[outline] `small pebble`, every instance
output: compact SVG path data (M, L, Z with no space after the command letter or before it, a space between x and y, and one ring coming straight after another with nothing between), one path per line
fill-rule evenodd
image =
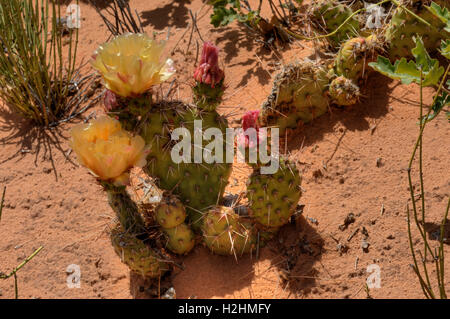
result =
M376 165L377 167L381 167L382 165L382 157L381 159L380 157L376 159Z
M362 240L361 247L363 251L367 253L368 251L368 249L370 245L366 240Z
M176 292L174 288L172 287L168 289L162 297L161 295L161 299L176 299Z

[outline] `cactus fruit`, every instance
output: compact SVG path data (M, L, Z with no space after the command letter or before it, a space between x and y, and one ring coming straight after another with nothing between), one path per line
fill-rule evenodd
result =
M340 3L336 0L319 0L313 4L310 10L310 15L321 33L330 33L334 31L346 21L353 13L352 9L348 6L346 4ZM343 25L334 35L327 37L327 38L332 46L338 48L341 42L348 40L350 38L358 35L360 30L360 23L356 17L353 17Z
M194 102L200 110L209 110L207 111L215 110L218 105L220 104L222 96L224 92L224 72L219 68L218 59L219 49L210 42L204 42L201 57L200 64L196 69L194 73L194 79L197 83L193 88Z
M295 165L286 159L280 158L280 166L278 170L275 174L261 174L259 170L254 170L247 185L247 197L249 201L249 210L250 214L257 222L266 227L271 228L277 228L282 226L287 223L294 212L301 195L301 179L300 174Z
M255 235L248 223L243 222L239 216L234 211L232 207L217 206L206 212L204 222L202 226L204 241L210 250L214 253L221 255L230 255L239 256L249 252L254 248L255 240Z
M346 78L342 76L340 76L332 80L330 84L329 91L330 96L335 104L342 106L357 104L360 96L360 92L359 88L353 81Z
M117 224L111 231L110 238L115 251L123 263L127 265L132 271L144 277L151 278L157 278L169 270L169 265L160 258L152 248L144 243L144 242L131 233L124 230L121 225Z
M150 90L151 87L164 81L171 77L175 72L172 59L168 59L164 62L160 62L160 58L164 48L164 44L158 43L145 34L134 34L129 33L117 36L111 41L100 46L93 56L92 66L101 74L107 88L122 97L136 97Z
M147 229L154 230L157 223L160 227L159 231L164 233L167 240L164 246L173 252L179 254L187 254L195 246L194 234L189 226L184 223L186 216L185 208L179 199L174 195L166 191L159 189L153 181L148 179L141 179L141 183L134 185L133 193L135 194L135 199L139 206L146 222Z
M385 34L385 38L389 46L388 52L389 58L393 61L397 60L403 57L407 58L411 57L411 50L415 48L415 44L413 37L418 36L422 37L426 50L431 53L435 51L439 48L441 40L445 39L450 37L450 33L445 31L446 24L433 14L430 11L424 4L428 4L432 1L412 1L404 3L404 7L398 7L394 12ZM435 0L434 2L445 8L450 9L450 4L447 0L443 1ZM405 10L406 7L415 14L432 25L430 27Z
M264 126L274 126L280 128L280 136L282 136L287 128L295 129L301 123L306 123L326 113L329 107L329 99L326 93L329 82L326 70L323 65L312 61L307 60L300 62L292 63L283 67L282 71L276 76L271 93L268 98L263 104L260 119Z
M195 241L194 234L190 227L186 223L182 223L172 228L163 228L163 231L166 235L168 239L167 244L167 248L173 252L177 254L183 255L188 253L193 249L195 245Z
M345 42L341 47L335 59L333 72L338 76L343 76L353 81L357 84L366 77L370 69L368 67L368 63L375 61L377 57L380 46L376 36L372 35L365 38L361 37L353 38Z
M156 221L161 227L166 228L172 228L177 226L184 222L186 215L185 207L176 196L169 194L164 194L160 203L156 206L155 211L155 217Z
M198 112L194 106L188 105L174 101L157 103L148 115L145 123L143 124L141 134L151 147L151 151L147 159L148 163L144 170L148 175L159 178L159 185L162 189L169 190L180 197L182 203L186 206L188 215L193 225L194 229L198 230L202 221L202 212L208 207L217 203L222 196L231 172L231 165L227 163L208 163L204 161L200 163L195 163L195 148L202 150L210 142L204 139L202 146L193 144L196 138L192 138L191 155L187 162L174 163L171 150L174 143L170 137L174 129L184 127L189 131L191 136L195 136L194 130L195 120L201 120L203 130L210 128L218 128L224 137L227 125L227 121L216 112Z

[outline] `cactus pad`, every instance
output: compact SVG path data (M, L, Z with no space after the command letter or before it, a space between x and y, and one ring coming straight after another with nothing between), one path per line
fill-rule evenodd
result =
M243 222L231 207L217 206L206 213L204 222L202 226L204 241L210 250L215 253L221 255L232 255L239 256L252 250L255 242L255 236L252 230L247 223Z
M295 165L287 160L280 159L280 166L278 171L274 174L261 174L259 170L255 170L252 174L248 183L247 190L247 195L249 202L249 207L250 213L261 225L271 228L277 228L287 223L294 212L301 195L301 179L300 174Z
M124 231L121 225L118 225L111 230L110 238L115 251L125 265L126 264L130 269L130 270L144 277L155 278L160 276L169 270L169 266L159 257L151 247L147 245L141 240L131 233Z
M327 72L323 65L316 62L306 60L301 62L289 64L283 67L282 71L275 77L273 88L267 100L263 103L260 118L262 123L266 126L274 126L280 128L280 135L282 136L287 128L296 129L299 124L309 122L322 115L328 110L329 104L329 99L326 93L329 80L327 76Z
M341 76L334 79L331 83L329 89L329 93L334 103L341 106L352 105L357 103L360 95L359 87L350 80L342 76Z
M335 0L319 0L314 3L311 8L310 15L321 33L330 33L334 31L348 19L353 13L352 9L348 6ZM360 30L360 24L357 18L354 16L332 36L327 37L333 47L339 47L340 43L347 40L352 37L357 36Z
M145 141L151 145L150 153L147 159L147 165L143 170L150 175L159 179L159 187L177 194L186 207L188 215L195 229L199 229L202 219L202 212L209 207L216 204L222 196L231 172L231 165L226 163L207 163L203 160L199 163L194 163L194 120L201 120L203 130L210 128L218 128L224 138L227 125L227 121L215 111L207 112L197 110L195 106L187 105L181 102L163 102L155 105L151 113L147 114L141 130L141 134ZM175 144L171 137L173 129L185 127L192 137L191 144L191 154L190 163L176 163L172 160L171 153L172 148ZM204 139L202 149L211 142ZM224 148L227 144L223 142Z
M423 1L415 1L405 6L418 16L431 24L433 27L427 25L412 15L401 7L397 8L394 12L391 20L386 31L385 37L390 47L388 51L389 57L393 62L403 57L407 58L411 57L411 50L416 46L413 37L417 36L421 36L427 51L431 53L439 48L441 40L450 37L450 34L443 29L447 26L427 9L424 5ZM435 2L441 6L450 9L450 3L447 1L441 1L435 0ZM424 1L428 4L432 1Z
M373 35L366 38L362 37L353 38L345 42L341 47L336 57L334 64L334 73L338 76L343 76L357 83L359 83L361 79L365 78L370 70L368 67L368 63L375 61L377 57L379 48L379 43L376 36Z

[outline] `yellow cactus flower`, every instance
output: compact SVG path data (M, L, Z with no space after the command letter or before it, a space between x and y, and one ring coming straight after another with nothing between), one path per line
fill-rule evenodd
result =
M94 55L92 65L102 76L108 89L120 96L125 97L130 97L137 96L146 92L154 85L164 82L175 73L172 60L168 59L162 63L160 61L161 55L164 48L164 44L155 41L145 34L135 34L129 33L116 37L111 41L100 46Z
M87 124L80 124L74 127L71 131L70 145L76 154L79 162L90 170L92 174L101 180L114 182L117 185L126 185L129 180L128 170L133 166L143 167L146 163L146 157L149 151L142 137L138 136L133 136L128 132L122 129L120 122L107 116L103 116L94 120Z

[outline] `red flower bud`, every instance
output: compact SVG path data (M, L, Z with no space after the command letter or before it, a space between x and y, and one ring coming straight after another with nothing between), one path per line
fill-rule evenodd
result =
M210 42L206 41L208 42L204 42L200 61L200 65L196 69L194 73L194 79L198 82L206 84L211 85L212 88L224 78L224 72L220 68L218 64L218 59L219 49Z
M252 148L257 146L260 141L266 138L265 132L259 130L260 128L259 120L258 119L260 111L259 110L247 111L242 118L242 131L238 138L238 144L241 145L243 144L246 147ZM249 134L245 135L248 129L254 129L256 132L256 140L252 137L251 139Z

